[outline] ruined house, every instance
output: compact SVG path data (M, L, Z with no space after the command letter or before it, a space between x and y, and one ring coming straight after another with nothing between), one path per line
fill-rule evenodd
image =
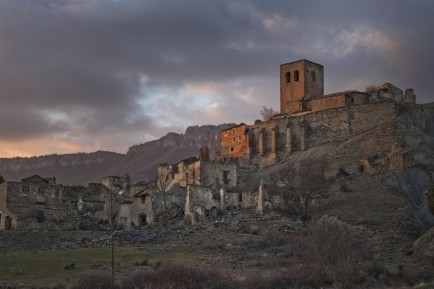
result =
M0 185L0 210L2 213L0 229L18 229L29 230L33 229L37 230L42 228L53 229L69 229L77 225L73 211L64 201L63 196L63 186L57 185L54 178L43 178L37 175L22 179L21 182L6 182ZM69 217L69 221L64 219Z
M36 175L23 179L19 182L14 182L6 181L0 185L0 230L4 229L31 230L74 230L80 228L80 222L82 217L94 218L96 220L100 220L104 218L104 212L106 189L102 184L94 183L90 183L88 187L82 186L65 186L56 183L55 178L46 178Z

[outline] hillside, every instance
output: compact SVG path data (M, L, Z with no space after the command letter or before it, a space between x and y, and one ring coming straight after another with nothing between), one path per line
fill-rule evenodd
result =
M186 158L196 155L198 148L208 146L212 155L220 147L220 131L234 124L222 124L217 126L209 125L187 127L185 134L170 133L156 140L130 147L126 154L101 151L90 153L84 153L57 155L58 154L26 158L0 158L0 174L8 181L18 181L24 178L35 174L47 177L55 176L59 184L80 184L85 185L91 182L99 182L104 175L122 175L129 173L133 182L153 179L158 165L162 163L174 163Z
M108 170L109 174L114 175L123 175L127 172L129 173L133 182L145 180L152 180L155 176L158 165L165 163L175 163L179 161L196 155L199 148L205 146L209 146L211 157L220 147L220 131L235 124L221 124L217 126L212 125L196 126L187 127L185 134L170 133L159 139L131 147L127 152L126 156Z
M54 176L59 184L86 184L90 182L100 181L101 177L105 175L108 168L123 158L124 154L102 151L98 151L93 153L82 153L58 155L56 154L43 156L24 158L20 157L14 158L0 158L0 173L6 181L19 181L23 178L36 174L46 177Z

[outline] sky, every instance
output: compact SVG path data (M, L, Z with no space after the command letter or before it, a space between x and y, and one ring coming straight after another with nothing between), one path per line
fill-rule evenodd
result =
M130 146L159 138L169 132L183 133L188 126L240 122L251 124L260 117L259 111L264 105L279 110L279 65L304 58L324 65L325 94L347 89L363 91L368 86L389 82L402 89L414 88L418 103L434 102L434 1L418 0L302 0L0 0L0 157L32 156L96 151L101 150L125 153Z

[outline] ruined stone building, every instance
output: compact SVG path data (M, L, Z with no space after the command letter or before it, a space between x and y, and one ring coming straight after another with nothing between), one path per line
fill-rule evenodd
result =
M396 116L399 104L415 104L415 96L412 89L407 89L405 93L400 89L389 83L374 87L370 87L367 92L347 91L324 95L324 71L323 66L304 59L280 65L280 113L272 116L270 120L249 125L242 123L221 132L221 159L238 159L241 167L255 165L259 167L269 166L286 157L295 151L302 151L315 146L332 142L339 142L367 131L383 123L393 120Z
M29 230L42 228L56 230L87 228L82 221L87 219L100 221L107 226L112 222L117 229L145 226L161 219L164 213L170 218L186 215L193 222L200 216L216 216L218 212L231 208L264 208L257 200L263 200L262 187L256 184L249 189L237 187L259 169L272 165L298 151L303 151L318 145L340 143L349 139L356 141L358 136L395 119L400 110L415 103L416 97L412 89L402 90L389 83L369 88L366 92L346 91L324 95L324 66L304 59L280 65L280 112L266 121L249 125L242 123L221 131L221 152L215 154L214 160L210 160L208 147L200 148L197 156L186 159L174 164L161 164L158 168L156 181L131 184L129 175L103 177L101 183L92 183L87 186L64 186L57 184L54 178L30 177L17 182L7 182L0 184L0 230L20 229ZM414 165L414 152L397 143L385 157L373 156L362 160L361 167L347 168L371 173L387 170L400 170Z

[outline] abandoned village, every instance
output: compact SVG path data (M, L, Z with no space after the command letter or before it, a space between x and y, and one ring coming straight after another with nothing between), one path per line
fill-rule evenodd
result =
M394 120L402 113L423 110L416 102L416 97L412 89L402 90L389 83L369 88L366 92L346 91L324 95L324 66L304 59L280 65L280 112L263 121L257 121L253 124L240 123L221 132L221 150L212 154L207 147L198 148L198 155L173 164L162 164L158 167L157 178L152 182L140 182L132 184L128 175L102 177L101 183L90 183L86 186L66 186L56 183L55 177L30 176L18 182L6 181L0 185L0 230L61 230L92 229L95 223L104 224L113 219L117 229L127 229L152 224L166 216L170 218L180 217L192 224L208 218L212 218L224 211L245 209L256 210L259 215L267 210L281 206L281 196L271 193L270 179L254 175L259 171L273 166L295 154L308 151L318 146L343 142L366 133ZM380 171L397 171L414 166L419 156L403 143L391 143L388 150L373 158L351 159L344 168L346 174L373 173ZM331 175L339 168L331 168ZM251 182L252 186L240 185Z

